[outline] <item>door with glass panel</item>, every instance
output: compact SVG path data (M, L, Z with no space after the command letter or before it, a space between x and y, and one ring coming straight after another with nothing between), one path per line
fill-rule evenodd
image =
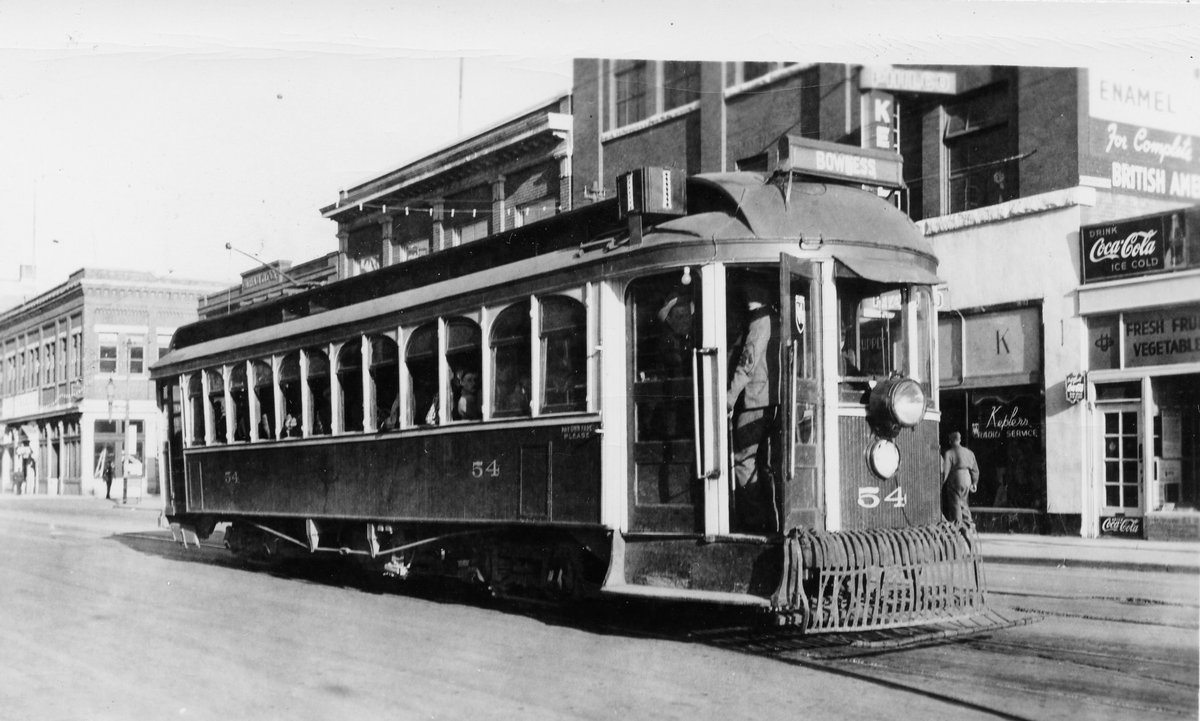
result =
M1103 479L1101 516L1117 515L1136 516L1142 515L1142 458L1140 405L1136 404L1123 404L1103 408L1100 412L1103 437L1101 453Z

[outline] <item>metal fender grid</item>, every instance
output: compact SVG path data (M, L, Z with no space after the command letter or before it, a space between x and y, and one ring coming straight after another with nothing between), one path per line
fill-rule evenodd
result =
M806 605L804 626L809 632L865 631L926 624L948 620L965 619L986 612L986 588L978 539L973 528L959 524L944 524L914 528L831 532L802 531L789 536L787 557L802 563L802 573L789 573L792 584L800 584L786 595Z

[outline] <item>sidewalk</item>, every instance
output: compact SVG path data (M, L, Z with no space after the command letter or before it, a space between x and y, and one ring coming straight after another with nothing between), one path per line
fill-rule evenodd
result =
M1151 541L1111 538L1088 539L1077 537L1012 534L979 534L984 557L987 562L1053 566L1059 567L1200 573L1200 543L1190 542Z

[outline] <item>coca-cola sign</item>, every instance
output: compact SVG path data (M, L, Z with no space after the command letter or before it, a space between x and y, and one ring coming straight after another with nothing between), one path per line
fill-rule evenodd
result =
M1183 237L1179 222L1171 223L1172 214L1161 214L1136 219L1086 226L1080 229L1083 281L1087 282L1143 275L1168 271L1182 263ZM1179 246L1181 252L1175 253L1175 246ZM1173 239L1172 234L1181 236Z
M1100 534L1106 536L1114 536L1136 538L1142 538L1142 517L1114 516L1100 517Z

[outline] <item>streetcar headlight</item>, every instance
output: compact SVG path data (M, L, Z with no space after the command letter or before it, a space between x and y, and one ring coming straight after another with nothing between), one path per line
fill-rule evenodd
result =
M875 440L868 450L867 457L870 470L876 475L884 480L892 478L898 470L900 462L900 456L898 448L892 441L880 438Z
M869 413L878 431L886 435L895 435L902 428L910 428L916 426L924 417L926 409L926 399L924 391L919 383L909 378L892 378L875 386L871 393L869 401Z

